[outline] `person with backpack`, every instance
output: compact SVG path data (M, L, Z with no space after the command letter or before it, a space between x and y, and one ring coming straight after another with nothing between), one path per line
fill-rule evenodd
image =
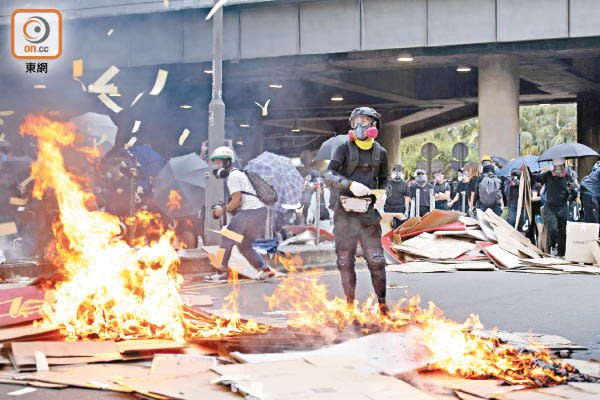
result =
M403 179L402 173L403 167L398 164L392 167L392 179L389 181L387 191L388 196L384 207L384 211L390 213L398 213L403 215L399 218L393 217L392 228L394 229L401 225L403 220L406 220L408 216L408 211L410 208L410 190L408 184Z
M386 199L385 195L376 197L371 190L386 188L388 177L387 152L376 140L381 123L380 113L369 107L360 107L353 110L349 118L350 128L348 141L341 144L336 148L324 177L332 192L330 205L334 212L334 230L337 261L337 266L340 271L342 285L347 302L350 306L354 306L356 284L355 259L358 240L367 263L381 314L387 314L386 297L386 281L385 260L381 240L382 231L380 221Z
M482 159L483 170L475 185L475 192L474 201L478 209L484 212L489 208L490 209L499 216L502 214L502 208L503 186L502 181L494 172L494 165L489 156L484 156Z
M261 278L266 279L275 276L275 271L271 269L254 249L252 244L255 240L264 237L265 223L267 216L267 210L259 189L262 184L256 180L256 174L251 172L247 173L233 167L234 159L233 151L228 147L222 146L215 149L210 157L213 175L219 179L226 179L227 187L231 200L225 205L215 205L212 209L213 218L221 218L225 212L234 214L226 228L243 236L242 243L237 243L231 239L223 236L218 254L224 252L220 272L212 276L214 280L226 279L228 274L228 266L233 247L237 245L240 252L254 268L261 272Z
M552 255L564 256L566 248L566 226L569 215L568 203L571 198L576 195L577 185L573 180L572 174L568 173L566 166L566 160L563 158L552 159L552 170L536 174L532 174L532 181L545 185L545 199L543 213L543 219L544 225L547 235L547 247Z
M432 208L432 202L431 193L433 189L433 186L427 179L426 171L422 169L417 169L415 172L415 184L410 189L410 194L415 210L415 216L419 216L421 217L430 212Z

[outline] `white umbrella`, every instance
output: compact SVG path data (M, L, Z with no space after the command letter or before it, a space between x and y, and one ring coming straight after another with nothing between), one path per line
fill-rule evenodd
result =
M105 154L114 147L118 128L117 127L108 115L88 112L71 119L70 121L76 124L78 127L79 132L85 135L85 144L89 146L100 148L103 154Z

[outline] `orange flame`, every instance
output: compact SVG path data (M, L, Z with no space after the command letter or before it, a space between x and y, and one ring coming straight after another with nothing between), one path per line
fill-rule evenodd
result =
M373 295L362 306L356 301L350 304L337 297L329 299L326 285L319 281L319 272L313 270L298 274L292 258L288 256L279 259L290 273L275 290L272 296L265 297L270 309L279 309L289 312L288 324L293 327L304 327L322 332L325 328L330 333L332 328L339 333L352 325L359 328L365 333L376 331L397 331L405 329L409 324L415 326L420 333L416 340L428 348L434 360L439 360L430 368L444 370L451 374L459 375L470 378L500 378L512 384L521 384L531 386L542 386L564 382L575 369L561 360L553 358L547 349L540 345L532 344L538 350L533 353L526 353L500 342L497 337L483 338L474 332L484 329L477 316L472 315L462 324L443 318L441 311L431 302L425 310L420 307L420 298L416 296L409 299L402 299L383 316Z
M181 203L182 198L178 191L176 190L171 190L169 193L169 199L167 203L167 206L170 212L172 212L177 209L181 209Z
M178 293L183 280L176 270L180 262L172 245L175 232L163 228L157 216L146 212L127 219L127 226L143 232L134 239L132 245L118 238L120 229L118 217L99 211L91 211L85 206L94 200L94 196L82 190L76 177L65 169L61 150L74 146L76 138L76 125L54 121L42 116L28 115L20 128L21 134L35 135L38 139L38 157L32 168L32 175L35 180L34 195L40 199L48 189L54 189L59 207L59 221L53 226L55 255L52 260L64 277L49 294L51 299L43 308L44 319L42 325L49 327L59 327L69 340L88 339L115 339L164 338L182 341L187 337L224 335L267 328L253 323L231 322L213 316L208 324L195 321L183 307ZM150 235L144 236L145 231L151 231Z

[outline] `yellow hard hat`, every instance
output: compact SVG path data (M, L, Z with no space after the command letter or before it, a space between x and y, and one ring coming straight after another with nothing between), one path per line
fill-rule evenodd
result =
M484 155L481 160L481 162L487 161L492 162L492 160L490 156L488 155Z

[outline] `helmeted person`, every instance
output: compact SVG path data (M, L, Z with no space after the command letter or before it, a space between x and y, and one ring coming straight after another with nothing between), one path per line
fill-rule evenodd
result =
M571 174L567 173L565 158L552 159L553 166L552 170L538 174L532 174L532 180L545 186L545 199L543 215L544 224L547 234L547 240L548 248L552 253L560 256L564 256L566 247L566 224L569 216L568 203L570 196L574 196L572 192L577 186Z
M220 218L224 212L235 213L227 227L231 231L243 235L242 243L237 243L226 237L222 237L220 248L217 254L222 253L221 271L223 271L216 279L223 279L227 276L226 272L233 247L237 245L240 252L254 268L260 271L263 278L273 277L275 273L255 251L251 243L258 239L264 237L265 223L267 216L267 210L265 204L259 200L255 189L245 173L234 167L234 152L228 147L222 146L215 149L210 157L213 175L219 179L226 179L228 190L232 199L225 205L213 205L213 218Z
M475 186L475 190L474 201L478 209L484 212L489 208L493 210L499 217L502 212L502 185L503 187L502 181L495 173L495 166L488 155L483 156L481 161L482 169L482 173L477 180Z
M380 209L383 213L385 195L377 199L370 190L385 188L388 180L387 152L376 140L381 122L381 115L370 107L361 107L353 110L349 119L350 124L349 141L338 146L335 150L327 170L324 175L325 181L332 190L331 199L331 207L334 211L334 229L337 263L346 299L351 305L354 301L356 284L355 259L358 239L360 242L363 255L366 259L375 293L382 313L387 313L386 300L386 278L384 252L381 244Z
M406 220L410 209L410 189L407 183L403 179L403 173L402 175L403 168L401 165L397 164L392 167L392 172L391 179L388 183L387 194L387 198L385 204L384 211L390 213L398 213L403 215L398 218L394 217L392 226L394 229L400 225L402 220Z
M584 215L584 222L591 223L599 223L599 208L600 186L600 161L595 163L595 164L590 174L582 179L580 188L581 192L581 199Z
M431 211L431 193L433 186L427 179L426 171L422 169L417 169L414 174L415 178L415 184L410 189L410 193L415 209L415 216L423 216Z

